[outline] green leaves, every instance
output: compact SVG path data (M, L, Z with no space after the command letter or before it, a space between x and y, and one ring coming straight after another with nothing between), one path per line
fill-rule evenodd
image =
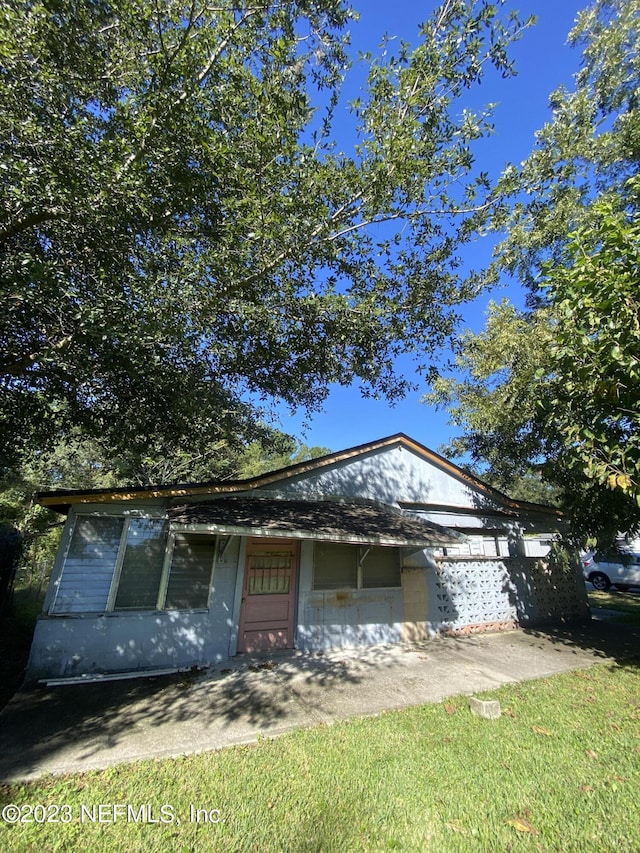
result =
M3 4L0 40L2 112L0 118L0 289L7 306L0 319L4 350L0 363L3 399L0 429L2 444L18 452L77 427L118 454L158 452L177 446L203 452L211 440L250 440L273 398L313 410L321 404L330 382L360 382L364 393L398 397L409 381L393 374L393 360L401 352L418 354L426 363L456 325L452 307L476 292L456 275L458 247L470 236L468 217L489 216L496 201L489 178L474 166L472 141L491 132L491 110L475 115L456 102L491 63L505 74L512 73L506 49L524 25L489 2L447 2L421 27L418 45L385 52L369 63L368 83L353 107L356 154L342 150L331 126L348 64L344 28L355 17L343 0L286 0L277 4L222 1L209 8L163 0L150 5L139 0L14 2Z
M640 243L638 159L640 118L636 90L639 77L640 7L638 0L600 0L581 13L569 40L584 53L573 93L561 88L550 95L554 118L538 132L536 147L521 167L509 166L499 182L506 202L491 225L507 229L488 275L497 277L504 270L517 274L529 290L529 310L522 312L505 303L490 308L485 332L460 339L455 366L461 375L436 382L430 400L448 407L454 420L466 433L454 443L454 450L471 452L505 488L532 467L562 490L564 505L573 512L575 533L613 540L619 531L632 532L640 528L640 362Z
M538 277L545 260L556 255L569 233L592 216L591 204L596 195L625 198L627 180L635 175L640 154L640 118L637 101L637 82L640 77L638 42L640 35L640 5L637 0L597 0L582 11L569 37L570 44L582 51L582 61L575 77L576 85L573 92L561 87L549 95L554 117L536 134L536 147L520 167L510 166L501 177L500 188L504 194L504 217L507 223L506 235L497 248L492 274L496 276L505 268L518 275L525 284L534 290L538 285Z
M638 295L638 274L640 270L640 222L637 215L640 184L637 178L627 183L626 198L636 200L630 211L608 200L598 201L593 208L594 219L575 233L565 252L564 264L547 265L546 270L549 299L561 307L556 330L556 344L551 354L557 389L554 401L559 407L548 416L564 427L569 437L578 445L573 452L582 459L589 478L634 499L640 490L640 418L638 403L640 399L640 301Z
M454 365L455 373L452 377L441 377L432 384L432 392L425 398L427 402L447 408L453 422L465 430L465 435L453 442L447 451L458 454L470 452L474 459L489 465L492 474L499 482L507 484L540 462L540 424L537 417L539 393L548 371L548 355L553 339L553 328L546 311L530 316L523 314L504 299L500 304L490 303L485 330L476 336L469 331L459 339Z

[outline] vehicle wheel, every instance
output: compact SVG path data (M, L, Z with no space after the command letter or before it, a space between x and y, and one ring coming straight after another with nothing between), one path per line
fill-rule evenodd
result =
M625 584L620 584L616 583L615 585L618 590L624 592L628 591L629 590L629 586Z
M595 590L600 591L605 591L609 589L611 585L609 578L602 572L595 572L590 575L589 579L593 586Z

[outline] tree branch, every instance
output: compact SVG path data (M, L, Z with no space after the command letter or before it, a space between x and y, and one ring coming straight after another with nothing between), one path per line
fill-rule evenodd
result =
M130 154L126 159L120 172L120 176L124 175L131 165L139 160L147 149L149 141L158 123L160 118L165 119L169 115L187 99L189 92L184 88L173 101L161 117L156 114L152 119L147 130L143 136L138 149ZM196 78L195 82L198 87L207 79L217 61L230 43L232 37L246 22L249 18L259 13L257 8L244 13L231 29L227 36L212 53ZM171 58L171 62L182 48L187 38L181 41L179 48Z
M21 219L15 220L0 230L0 243L10 239L22 232L30 229L50 220L61 217L63 213L63 209L54 209L47 211L42 211L38 213L31 213Z

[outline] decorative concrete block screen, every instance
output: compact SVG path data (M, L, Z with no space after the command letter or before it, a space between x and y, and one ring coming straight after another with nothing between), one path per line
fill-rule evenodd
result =
M452 558L436 561L435 566L427 569L428 611L428 621L430 630L438 632L450 630L457 631L473 626L490 628L516 626L517 613L510 577L503 560L487 558Z
M449 631L492 630L511 627L517 624L528 626L545 623L577 621L589 618L584 582L573 569L564 570L549 561L532 558L517 557L496 559L484 558L451 558L438 560L427 570L428 612L429 630L437 632Z
M563 565L552 557L551 559L517 558L506 560L513 585L515 589L519 623L524 626L548 623L559 623L583 621L590 619L590 614L583 575L579 565Z

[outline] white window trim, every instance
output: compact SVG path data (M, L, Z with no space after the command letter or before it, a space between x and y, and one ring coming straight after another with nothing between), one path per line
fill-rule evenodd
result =
M63 556L60 562L55 582L55 591L51 601L46 611L48 616L59 617L77 616L82 614L66 612L55 612L67 560L75 532L78 524L83 518L110 517L120 518L124 521L114 569L104 611L85 611L91 615L101 614L110 612L109 606L115 574L120 572L126 548L126 538L125 534L128 530L129 516L119 516L112 513L98 512L80 512L73 515L72 523L69 528L64 546Z
M130 522L130 517L126 517L124 521L119 547L106 606L106 612L110 613L114 611L115 603L119 586L123 563L127 544Z
M165 610L165 603L175 542L176 535L175 532L169 532L167 542L161 578L159 586L156 610Z
M179 608L167 608L166 601L176 536L181 531L173 531L169 530L165 555L159 589L156 610L166 612L175 612L206 611L210 610L213 591L219 541L219 536L215 535L215 540L209 580L209 586L207 594L207 602L205 607ZM197 535L190 531L186 531L190 535Z
M62 579L76 526L81 515L75 514L69 526L63 535L66 536L62 556L59 560L59 555L56 556L57 566L57 570L54 584L55 590L46 610L46 613L51 616L55 615L55 609L60 589Z
M124 562L131 518L137 518L167 521L163 515L140 513L142 514L121 515L103 511L75 513L67 535L59 572L56 581L55 593L47 610L48 615L63 618L69 616L69 613L55 613L55 607L72 540L78 522L85 518L108 516L123 519L123 525L117 554L104 611L92 611L90 615L108 614L118 616L125 616L136 613L173 612L179 610L183 612L209 610L211 606L219 540L217 535L213 551L210 580L206 607L178 609L165 607L176 535L175 531L168 530L167 539L155 610L148 608L116 610L115 606ZM74 616L83 615L74 612Z

